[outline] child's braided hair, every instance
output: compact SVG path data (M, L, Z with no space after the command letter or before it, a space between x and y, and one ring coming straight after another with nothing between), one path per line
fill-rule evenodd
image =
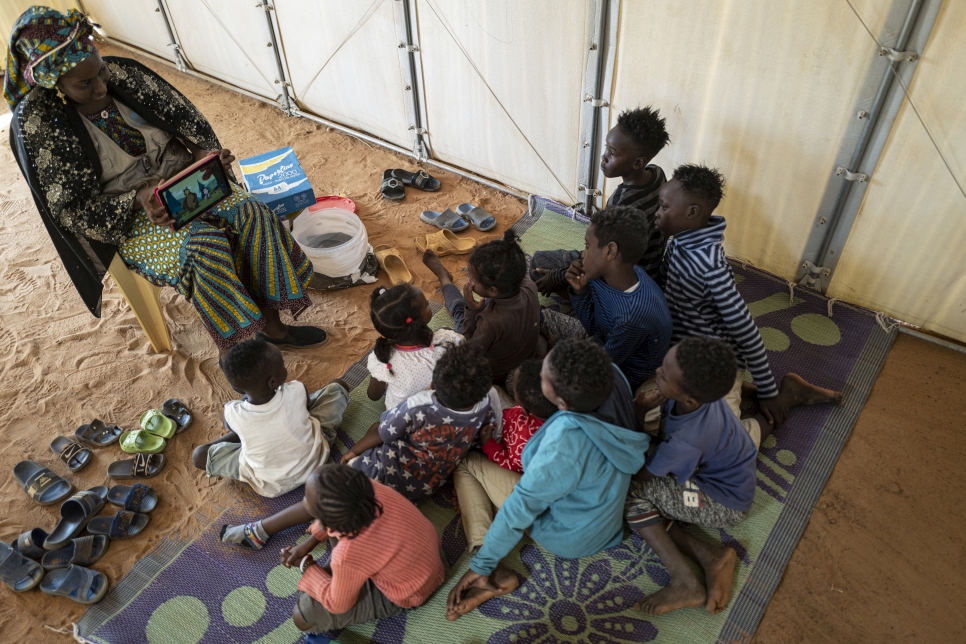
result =
M370 301L370 317L374 327L380 334L375 344L373 351L378 360L387 365L387 369L392 373L391 360L394 344L426 347L432 344L434 332L421 320L422 312L418 303L416 288L408 284L401 284L389 289L378 287L372 293Z
M518 237L513 229L506 229L502 239L491 241L476 248L468 260L482 286L486 288L496 288L501 298L513 297L518 294L522 283L527 274L527 258L517 242Z
M324 526L341 533L343 538L350 539L355 537L383 513L383 506L376 500L372 482L365 474L347 465L334 463L327 463L316 468L310 475L316 486L318 493L316 498L307 498L310 511Z

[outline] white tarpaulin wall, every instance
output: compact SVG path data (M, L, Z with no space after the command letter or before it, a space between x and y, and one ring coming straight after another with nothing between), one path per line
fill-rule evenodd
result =
M966 65L966 1L946 0L937 16L938 0L688 0L260 0L79 0L110 36L171 61L168 26L189 70L272 101L293 114L320 117L406 150L427 150L432 158L513 187L572 203L586 199L581 183L601 187L589 155L622 109L652 104L666 116L672 144L655 159L669 174L679 163L698 162L719 167L729 185L720 212L730 220L725 244L729 253L790 279L815 256L816 240L843 181L835 169L849 166L870 96L883 76L875 67L878 42L893 43L909 7L931 6L933 36L923 57L916 64L911 96L936 141L935 147L908 103L876 134L878 166L861 168L872 181L852 190L855 204L841 238L853 227L832 275L831 294L966 341L966 261L961 250L966 239L966 197L959 191L966 171L963 69ZM28 2L6 0L0 12L7 29Z
M966 1L945 1L908 93L950 167L948 170L908 101L903 105L878 167L875 172L831 283L829 295L878 310L966 343L966 224L966 199L961 191L966 171L966 50Z

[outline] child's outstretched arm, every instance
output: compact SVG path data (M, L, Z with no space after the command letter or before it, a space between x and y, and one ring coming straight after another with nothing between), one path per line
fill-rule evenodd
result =
M367 450L377 446L383 444L383 439L379 433L379 427L380 423L377 421L367 430L366 434L349 449L345 455L341 458L340 463L346 464L350 460L361 455Z

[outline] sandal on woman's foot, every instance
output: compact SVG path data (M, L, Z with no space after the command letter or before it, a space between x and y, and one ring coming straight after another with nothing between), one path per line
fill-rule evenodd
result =
M50 445L50 448L53 453L59 456L63 463L67 466L70 471L75 473L81 470L89 464L93 457L92 451L88 448L83 446L78 442L67 437L61 436L57 436Z
M260 332L264 336L265 340L278 346L289 346L300 347L319 346L325 344L328 339L326 332L322 328L311 326L288 326L286 336L282 338L277 339Z
M469 221L472 226L479 231L486 232L496 227L497 223L494 217L481 207L468 203L462 203L456 208L456 212Z
M426 223L442 229L460 232L469 228L469 224L458 214L451 209L447 208L443 213L428 210L421 213L420 220Z
M24 556L36 560L40 560L47 551L43 546L48 535L48 533L38 527L21 534L16 541L12 543L13 548L18 552Z
M401 169L395 169L391 171L391 176L401 181L404 185L411 186L422 191L433 192L438 190L441 186L441 182L427 173L423 170L419 170L415 173Z
M126 432L121 436L120 445L123 452L134 454L140 453L151 454L156 454L162 451L166 445L166 441L162 438L144 429L140 429Z
M40 564L46 571L66 568L71 565L88 566L93 564L100 560L107 551L110 541L108 537L102 535L92 536L91 535L73 539L66 547L45 553Z
M179 434L190 426L193 419L191 413L185 405L179 399L173 398L168 400L162 405L161 412L177 424L176 434Z
M396 248L389 245L380 245L375 247L373 251L379 265L388 276L392 287L393 286L404 283L413 283L413 277L399 252Z
M109 490L107 499L110 503L123 507L123 509L134 512L150 513L156 506L158 501L158 495L151 487L144 484L137 483L133 486L121 485L115 485Z
M393 170L387 168L383 174L381 188L380 188L382 195L388 199L396 201L401 200L405 197L405 189L402 181L392 176Z
M93 447L104 447L115 443L123 432L121 428L115 425L107 425L102 421L98 419L94 419L90 423L79 426L75 431L75 438L86 445Z
M108 579L103 573L77 565L70 565L69 567L49 572L43 579L40 588L43 593L56 596L63 596L82 604L93 604L101 600L107 592L109 585Z
M117 461L111 464L108 469L108 476L113 479L117 480L121 480L141 478L151 478L157 475L163 468L166 462L164 456L160 454L149 455L145 454L137 454L135 458Z
M97 514L104 506L109 488L102 486L97 486L87 490L80 491L63 503L60 509L61 518L45 540L44 545L45 550L55 550L64 547L86 527L91 518Z
M50 470L31 460L26 460L18 463L14 468L14 474L26 493L34 500L42 505L50 505L62 501L70 495L73 488L72 484Z
M476 240L472 238L460 238L447 229L442 231L419 238L415 240L418 251L424 253L427 249L431 249L439 257L455 254L465 254L471 252L476 246Z
M161 411L154 409L149 409L140 416L139 423L141 429L146 430L156 436L166 439L170 439L176 433L177 425L173 420L164 415Z
M264 530L260 521L236 526L228 525L222 525L219 536L222 542L247 547L255 550L259 550L263 548L270 537Z
M35 561L24 556L18 552L9 544L5 542L0 542L0 578L8 587L17 592L24 592L32 589L41 583L43 576L43 568Z
M87 526L88 532L93 535L103 535L115 539L124 539L136 536L142 532L148 524L149 516L143 513L122 510L111 516L101 516L93 518Z

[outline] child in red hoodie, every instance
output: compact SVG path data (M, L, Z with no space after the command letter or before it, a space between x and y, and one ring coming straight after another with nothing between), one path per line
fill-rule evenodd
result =
M493 507L499 508L512 491L522 474L521 455L527 442L557 409L542 393L540 372L542 367L541 360L526 360L510 377L508 384L516 403L514 407L503 410L503 433L502 442L492 439L492 426L481 427L478 436L484 454L470 451L453 473L453 478L470 553L480 547L494 516Z

